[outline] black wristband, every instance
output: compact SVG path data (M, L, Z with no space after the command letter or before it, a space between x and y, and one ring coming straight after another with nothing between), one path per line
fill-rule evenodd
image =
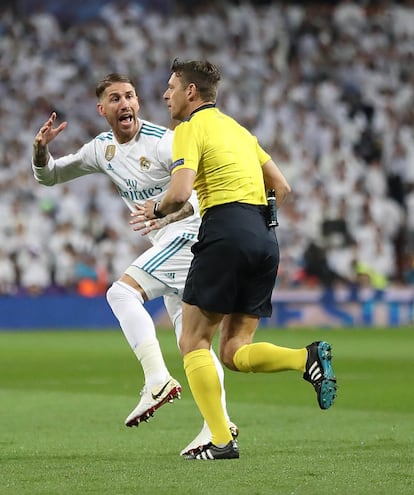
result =
M156 218L161 218L165 217L165 214L162 213L159 209L159 208L161 201L157 201L154 205L154 207L153 212Z

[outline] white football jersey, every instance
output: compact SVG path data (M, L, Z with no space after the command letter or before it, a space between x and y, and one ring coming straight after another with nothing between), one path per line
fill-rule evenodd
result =
M139 120L140 127L136 137L127 143L122 144L118 143L111 130L100 134L92 140L81 147L78 152L56 159L51 156L46 167L37 167L33 166L34 176L39 183L49 186L65 182L81 176L96 173L106 173L116 186L120 195L131 211L135 211L134 203L142 204L147 200L157 201L161 199L168 188L171 178L169 167L172 161L172 151L173 131L162 126L143 120ZM150 241L154 241L171 225L173 230L197 235L200 222L197 199L194 192L190 200L196 214L187 218L166 226L158 231L154 231L149 234Z

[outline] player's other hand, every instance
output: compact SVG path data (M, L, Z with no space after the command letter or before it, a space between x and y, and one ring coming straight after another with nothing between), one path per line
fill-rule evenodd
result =
M166 225L166 220L163 218L158 219L154 218L147 218L147 211L152 211L153 210L154 201L146 201L144 205L135 204L136 211L130 213L131 220L130 218L129 224L133 226L133 231L141 231L141 235L145 235L152 231L157 230L161 228ZM151 203L152 205L152 210L151 209Z

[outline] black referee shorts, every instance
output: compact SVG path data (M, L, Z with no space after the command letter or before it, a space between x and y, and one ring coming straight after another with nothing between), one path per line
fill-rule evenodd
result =
M239 203L231 203L213 207L207 210L203 217L197 242L192 249L194 256L187 278L182 301L208 311L226 314L239 313L254 315L260 317L269 317L272 312L271 297L276 279L279 261L279 249L274 229L267 227L266 214L266 207Z

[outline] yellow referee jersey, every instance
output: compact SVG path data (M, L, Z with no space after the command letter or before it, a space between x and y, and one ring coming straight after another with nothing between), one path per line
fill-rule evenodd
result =
M261 167L272 158L259 145L256 137L230 117L224 114L212 104L207 104L196 110L189 119L179 124L174 131L172 173L183 168L189 168L197 172L194 186L197 192L201 216L209 207L232 202L238 202L259 205L263 205L267 203Z

